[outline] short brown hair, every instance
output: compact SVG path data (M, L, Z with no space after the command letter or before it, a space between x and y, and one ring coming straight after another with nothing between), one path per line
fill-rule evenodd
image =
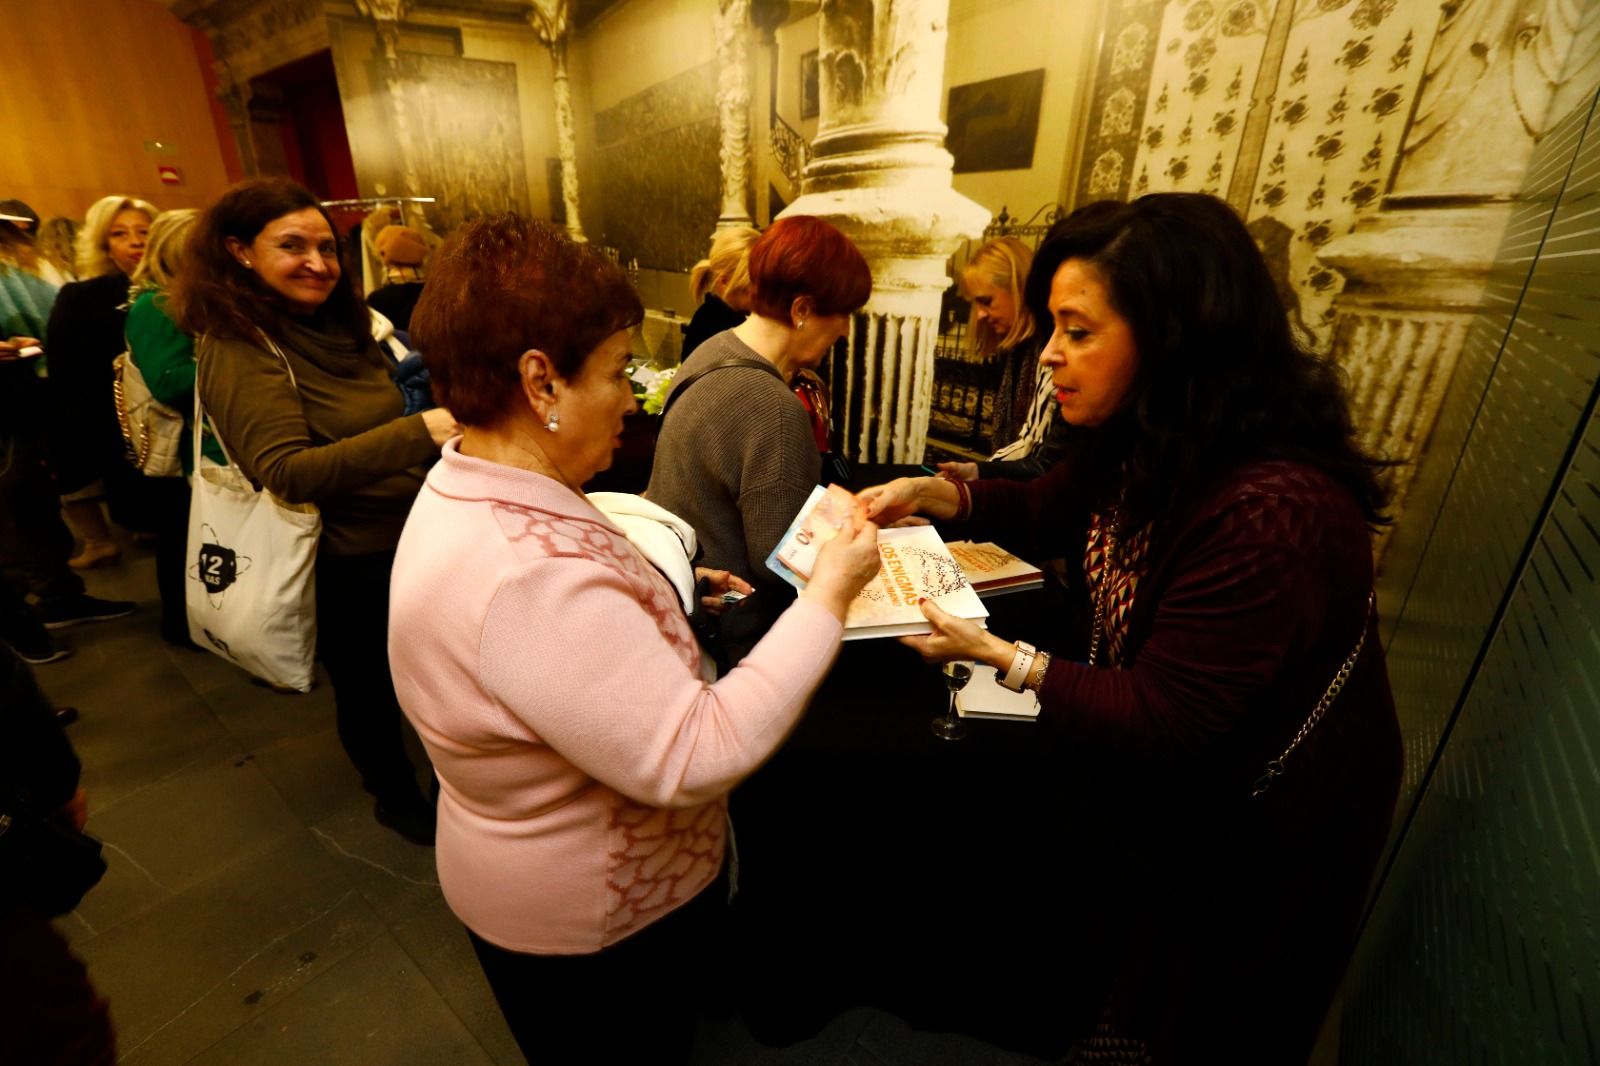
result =
M512 213L486 216L465 224L436 252L434 266L411 319L410 340L423 353L436 399L464 426L491 427L507 414L520 394L518 364L523 352L537 348L550 358L558 374L570 380L579 373L587 356L609 336L643 320L643 306L623 270L616 264L547 223Z
M770 226L750 250L749 267L753 287L752 308L759 315L788 323L794 299L807 295L814 301L818 315L850 314L860 309L871 295L872 281L870 269L856 245L832 224L814 216L797 215L781 218Z

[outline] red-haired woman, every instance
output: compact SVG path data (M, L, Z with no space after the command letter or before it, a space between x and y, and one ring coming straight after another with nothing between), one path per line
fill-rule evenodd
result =
M790 388L797 372L818 367L871 293L872 278L865 259L849 238L823 219L792 215L773 224L749 250L752 313L741 325L710 338L697 350L692 368L674 382L657 445L647 497L690 522L702 546L704 566L737 574L757 591L721 619L721 645L731 665L743 657L792 598L792 589L765 568L765 561L821 477L821 462L809 415Z
M422 795L402 741L402 717L390 676L386 649L389 579L397 540L428 463L455 431L454 418L443 408L402 417L402 400L372 335L371 315L340 265L338 241L330 218L309 190L285 179L262 179L241 183L228 191L196 222L172 297L176 322L198 341L196 386L209 422L241 470L288 503L317 503L324 521L316 566L318 651L333 683L339 739L376 802L376 818L416 843L432 843L433 807Z
M811 584L740 667L718 682L683 613L696 582L678 538L656 555L649 535L625 530L587 498L581 487L608 466L634 401L628 376L629 329L643 318L642 305L619 267L545 223L499 214L469 222L440 249L412 321L412 336L427 355L434 391L463 422L463 436L447 444L408 517L395 564L390 644L396 688L440 774L437 868L446 900L470 931L474 949L521 1050L535 1063L673 1063L687 1060L727 891L721 875L727 835L727 792L775 749L800 717L838 649L847 604L878 568L875 527L865 522L824 546ZM733 583L724 573L708 575L717 594Z

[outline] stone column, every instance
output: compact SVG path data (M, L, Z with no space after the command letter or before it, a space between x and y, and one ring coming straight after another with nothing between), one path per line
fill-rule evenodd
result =
M235 81L228 67L220 61L215 65L218 78L217 96L226 111L233 136L240 154L240 160L244 175L251 178L259 176L260 172L249 112L250 90L248 82Z
M943 145L946 129L940 117L949 0L829 0L822 5L820 24L820 117L813 158L804 171L801 197L783 213L821 216L839 227L859 245L873 271L873 293L847 338L844 359L835 358L831 371L835 444L858 462L918 462L925 448L932 393L940 295L949 284L947 259L963 240L981 236L989 211L955 192L952 185L953 158Z
M538 37L550 52L553 69L553 85L559 155L562 173L562 193L569 235L577 242L587 241L581 224L574 121L568 68L567 47L572 31L572 0L537 0L528 10L528 19Z
M421 190L421 183L416 167L416 150L411 128L411 108L397 50L401 23L409 12L412 0L355 0L358 10L373 20L381 55L385 94L388 100L395 133L395 152L404 195L411 196L433 195Z
M1430 51L1417 105L1380 210L1362 219L1352 233L1325 245L1318 257L1344 274L1348 282L1336 303L1333 355L1350 373L1354 415L1366 445L1410 464L1395 471L1396 511L1402 506L1419 455L1425 448L1537 144L1547 127L1565 116L1596 84L1598 16L1560 0L1462 0L1443 21Z
M719 117L722 205L716 229L720 230L753 225L748 206L751 169L749 122L752 80L749 43L751 27L751 0L720 0L715 24L718 64L717 104Z

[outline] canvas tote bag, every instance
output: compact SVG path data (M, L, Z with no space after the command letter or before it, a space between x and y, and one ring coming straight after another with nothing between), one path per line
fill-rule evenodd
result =
M319 510L313 504L290 504L253 485L236 465L218 435L226 463L218 466L201 452L200 427L204 415L197 382L193 434L194 468L187 548L186 607L191 640L271 684L304 692L311 691L316 638L315 559L322 524ZM284 363L296 388L292 368L281 349L263 336L263 343Z

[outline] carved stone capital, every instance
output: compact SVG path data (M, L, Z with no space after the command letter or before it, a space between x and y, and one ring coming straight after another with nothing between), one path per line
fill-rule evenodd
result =
M538 37L547 47L565 43L570 38L573 28L573 9L572 0L533 0L526 12L529 23Z

